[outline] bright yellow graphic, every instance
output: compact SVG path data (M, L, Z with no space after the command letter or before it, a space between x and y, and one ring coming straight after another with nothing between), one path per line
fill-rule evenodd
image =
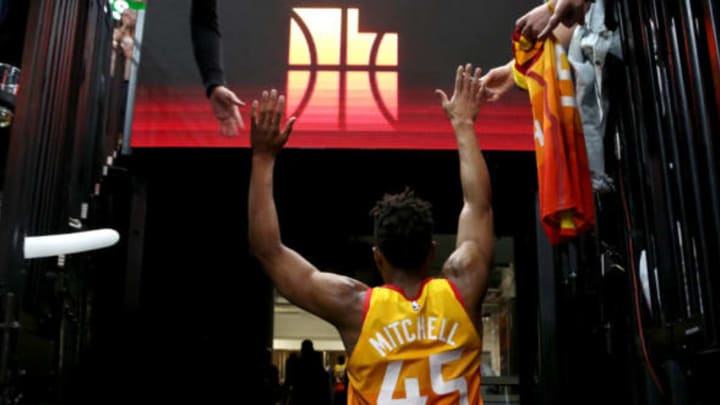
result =
M302 118L295 127L299 129L330 131L344 130L351 131L391 131L398 117L398 33L360 33L360 14L358 8L294 8L290 21L289 64L287 87L288 113Z

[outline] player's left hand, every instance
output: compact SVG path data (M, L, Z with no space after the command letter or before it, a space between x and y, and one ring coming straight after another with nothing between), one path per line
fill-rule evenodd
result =
M270 91L263 91L261 101L253 100L251 107L251 143L254 154L265 154L273 156L277 155L287 141L296 118L294 116L289 118L283 129L281 129L281 124L284 113L285 103L285 99L284 95L279 95L275 88Z

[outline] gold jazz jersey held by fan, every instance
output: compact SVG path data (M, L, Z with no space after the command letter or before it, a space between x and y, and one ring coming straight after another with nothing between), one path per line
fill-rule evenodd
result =
M428 279L423 284L417 297L407 297L399 287L388 285L368 290L366 297L366 312L360 336L348 363L348 376L351 382L348 397L348 404L374 404L393 403L392 399L406 399L414 403L453 404L483 404L480 395L480 371L482 342L476 329L465 310L462 299L451 281L444 279Z

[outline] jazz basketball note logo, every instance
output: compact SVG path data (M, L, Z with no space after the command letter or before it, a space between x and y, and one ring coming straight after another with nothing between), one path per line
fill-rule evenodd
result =
M398 34L385 32L360 32L360 13L358 8L294 8L290 17L289 64L287 80L287 114L299 117L296 129L319 131L392 131L398 116Z

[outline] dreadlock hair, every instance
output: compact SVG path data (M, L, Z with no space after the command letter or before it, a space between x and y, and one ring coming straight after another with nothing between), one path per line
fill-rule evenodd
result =
M433 230L433 222L431 204L415 196L414 191L407 187L403 192L396 194L385 194L383 198L379 200L370 212L374 219L374 238L376 244L391 265L407 270L414 270L420 268L426 260L432 246Z

